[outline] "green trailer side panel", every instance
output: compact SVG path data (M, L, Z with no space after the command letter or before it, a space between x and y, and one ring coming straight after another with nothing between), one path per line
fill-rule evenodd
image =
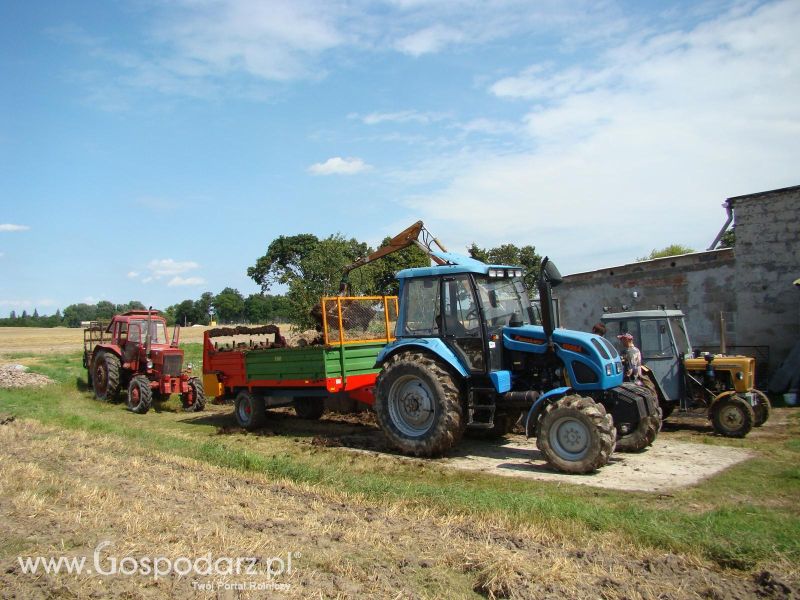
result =
M246 371L248 380L316 380L342 377L342 353L344 353L345 376L378 373L374 366L377 356L383 347L384 343L366 343L340 346L313 346L302 348L288 348L250 351L245 356Z
M342 377L342 356L340 352L344 352L345 373L347 376L377 373L379 369L374 369L376 359L385 344L381 343L367 343L328 347L325 356L325 362L327 377Z

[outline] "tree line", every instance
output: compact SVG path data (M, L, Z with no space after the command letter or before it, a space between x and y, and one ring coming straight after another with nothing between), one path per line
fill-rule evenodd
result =
M343 271L349 265L375 251L368 244L338 234L323 239L309 233L275 238L268 246L265 252L246 273L261 289L261 293L245 296L234 288L227 287L217 294L205 291L198 299L186 299L163 310L169 324L209 324L213 318L217 323L255 323L290 322L302 328L312 328L315 323L310 314L312 308L325 296L334 296L339 293ZM427 254L414 245L353 270L347 281L349 295L394 295L399 291L395 274L402 269L427 266L431 263ZM41 317L35 310L33 315L11 313L10 318L0 319L0 326L50 327L55 326L78 327L85 321L108 321L115 314L134 309L145 309L144 304L136 300L118 306L106 300L94 304L73 304L51 316ZM518 247L510 243L486 250L473 243L467 250L471 257L488 263L521 266L525 268L525 285L533 291L542 259L532 246ZM285 294L275 295L269 293L278 284L287 290ZM382 242L381 247L391 241L388 236Z

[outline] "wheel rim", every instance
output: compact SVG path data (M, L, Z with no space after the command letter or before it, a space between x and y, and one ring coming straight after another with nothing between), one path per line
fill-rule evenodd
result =
M132 407L138 406L141 400L141 396L138 384L135 384L132 388L129 393L129 400Z
M723 427L728 430L737 430L743 426L745 421L743 411L737 406L732 404L728 404L720 409L720 422Z
M556 451L558 455L569 460L580 460L585 456L588 450L590 439L589 430L583 422L572 417L562 417L556 421L550 430L549 439L551 447Z
M435 406L434 395L428 385L416 376L406 375L397 379L390 389L388 406L391 419L394 424L402 434L411 437L417 437L426 433L433 425L435 414Z
M106 372L103 364L96 366L94 379L95 383L95 389L101 394L106 392L107 385L107 381Z
M252 410L251 402L249 397L243 397L239 403L238 409L240 420L245 423L250 421Z

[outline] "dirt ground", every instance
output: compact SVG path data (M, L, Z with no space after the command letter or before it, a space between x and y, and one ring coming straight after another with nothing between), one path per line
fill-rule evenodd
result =
M745 577L676 555L631 548L621 551L613 539L586 548L531 527L511 528L501 522L479 521L396 504L369 505L358 499L216 467L167 455L144 455L115 438L58 429L19 419L0 424L0 596L9 598L156 597L242 598L249 597L357 598L492 597L527 598L796 598L800 589L771 572ZM257 575L141 575L84 573L34 576L23 572L17 557L87 557L87 565L93 569L95 552L101 573L109 572L113 561L129 570L156 556L176 562L182 556L198 565L197 558L254 557ZM290 554L293 560L291 573L285 568ZM282 572L277 557L285 561Z
M532 480L558 482L629 491L664 492L695 484L753 456L751 450L692 442L693 437L702 443L702 435L710 435L711 425L704 419L696 416L668 421L667 432L659 436L653 446L644 453L614 453L610 463L596 473L581 475L559 473L550 468L536 446L536 441L518 433L495 441L465 440L444 459L418 459L403 457L405 461L427 463L435 462L450 468ZM380 459L390 460L399 458L387 445L372 413L366 412L351 415L328 413L318 423L294 419L292 409L271 410L266 431L280 435L304 434L312 445L346 448L356 452L368 453ZM231 408L212 406L220 433L246 435L245 431L235 426L228 415ZM751 436L769 435L772 430L786 424L785 410L778 410L764 427L751 433ZM672 430L680 430L679 436L672 435Z

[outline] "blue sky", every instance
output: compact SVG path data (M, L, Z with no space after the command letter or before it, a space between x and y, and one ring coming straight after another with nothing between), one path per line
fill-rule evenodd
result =
M201 0L76 1L0 3L0 315L24 309L48 313L74 302L141 300L158 308L231 285L247 294L258 290L245 273L275 236L307 232L323 236L338 232L375 244L420 218L452 250L461 251L472 241L487 247L503 243L532 244L567 273L624 263L674 242L705 249L724 221L722 203L727 197L800 184L800 2L599 2L432 0L341 1Z

